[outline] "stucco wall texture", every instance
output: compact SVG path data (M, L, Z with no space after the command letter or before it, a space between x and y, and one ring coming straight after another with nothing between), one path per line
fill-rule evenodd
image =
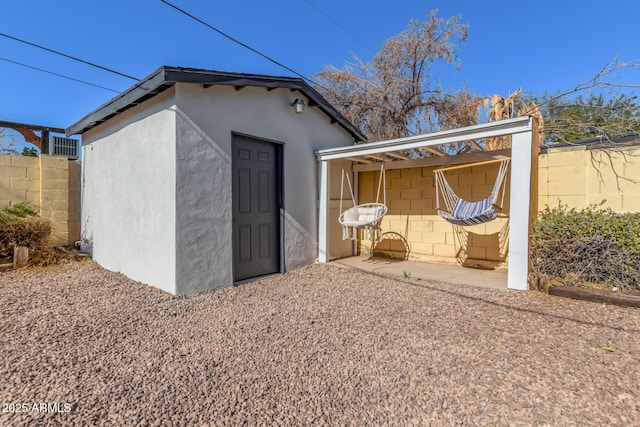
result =
M40 209L41 216L50 219L52 223L51 244L56 245L68 245L80 240L80 162L68 160L64 157L43 155L39 157L0 155L0 208L26 201Z
M168 91L147 102L146 108L133 108L110 121L108 126L98 126L83 136L82 191L82 248L92 254L93 259L109 270L121 272L133 279L172 293L176 292L176 124L172 93Z
M315 150L350 145L353 141L351 136L317 109L309 108L302 114L296 114L291 107L292 100L302 96L287 89L268 90L248 86L239 91L232 87L216 86L205 89L200 85L178 83L174 87L96 127L84 135L83 208L83 244L93 252L94 259L107 268L175 294L191 294L233 285L231 143L235 133L281 144L283 153L283 204L281 218L283 232L281 268L285 271L315 262L317 256L318 178ZM341 233L338 226L333 232Z
M308 108L302 115L294 113L291 106L293 99L300 96L284 88L267 92L264 88L246 87L240 91L228 86L216 86L206 89L196 85L176 84L176 98L178 145L177 182L178 188L178 275L179 293L191 293L228 286L233 282L232 242L231 145L234 133L266 140L283 146L283 183L284 203L281 219L283 230L281 270L288 271L314 262L317 256L317 165L314 150L352 144L352 138L339 126L331 125L328 117L316 110Z

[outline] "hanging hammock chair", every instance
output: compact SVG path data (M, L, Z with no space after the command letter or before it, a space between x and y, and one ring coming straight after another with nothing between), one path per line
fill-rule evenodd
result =
M464 226L470 226L485 223L496 219L502 210L506 185L506 176L510 161L510 158L504 158L497 160L493 160L452 167L438 169L434 171L436 188L436 210L441 217L452 224ZM500 162L500 166L496 178L491 194L485 198L479 201L471 202L463 199L456 195L447 181L444 172L451 170L486 164ZM441 208L440 199L444 200L445 207Z
M380 223L382 219L387 212L386 199L386 190L382 184L385 179L384 164L381 167L379 184L375 203L369 203L357 205L349 176L343 169L342 173L339 222L342 226L343 230L342 240L356 240L358 236L358 229L364 229L364 235L362 236L374 242L380 242L382 238L382 233L380 227ZM350 191L352 200L354 206L344 211L342 205L343 201L344 183L345 176L346 176ZM383 191L383 203L378 202L380 194L381 186Z

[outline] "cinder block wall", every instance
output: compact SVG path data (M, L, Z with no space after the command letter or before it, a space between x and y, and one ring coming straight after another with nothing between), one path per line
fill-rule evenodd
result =
M64 245L71 244L80 239L80 163L68 160L64 157L43 155L39 157L0 155L0 207L9 206L26 201L39 208L42 216L51 220L53 225L52 240L52 245Z
M555 207L560 203L579 210L590 204L599 204L604 200L602 207L607 207L619 212L640 212L640 146L629 146L616 149L607 149L589 150L584 147L574 147L550 149L539 156L539 208L543 210L546 206Z
M386 179L388 213L382 221L382 229L388 238L374 248L383 255L402 258L402 251L408 249L408 259L414 260L456 262L457 258L500 262L504 260L508 231L505 227L507 220L501 218L486 224L461 229L453 226L440 218L436 212L434 177L434 167L387 170ZM538 178L538 207L541 211L547 206L555 207L560 203L579 209L605 201L602 207L608 207L619 212L640 212L640 145L613 149L588 150L584 147L567 147L552 149L539 155ZM497 164L449 171L447 175L448 182L459 196L471 201L482 199L490 193L497 170ZM359 177L359 204L375 201L380 172L360 172ZM361 238L359 247L362 254L371 253L371 243ZM504 213L509 214L509 183L507 182Z
M501 218L486 224L462 228L456 227L442 219L436 212L436 198L434 176L435 167L418 167L416 168L389 170L386 173L387 205L389 209L381 224L385 239L374 247L376 254L396 258L404 258L403 250L408 251L407 258L411 260L450 262L457 262L458 256L463 260L485 260L497 263L504 260L504 248L500 249L500 234L507 220ZM455 193L469 201L480 200L490 195L498 168L498 163L454 170L447 172L447 179ZM379 172L360 172L359 177L359 204L375 201L379 176ZM360 253L367 254L371 252L371 241L360 239ZM509 184L508 181L504 203L504 213L509 214Z

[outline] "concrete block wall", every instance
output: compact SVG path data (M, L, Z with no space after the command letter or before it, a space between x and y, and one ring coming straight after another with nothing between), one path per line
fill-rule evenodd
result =
M505 218L460 230L440 218L436 211L434 176L434 167L418 167L405 169L388 170L386 174L387 204L389 210L381 224L384 233L390 233L389 238L376 246L376 252L381 251L382 255L403 258L402 249L408 247L408 259L414 260L456 262L460 257L491 261L504 261L504 240L507 232ZM547 206L554 207L561 203L580 210L590 204L600 204L619 212L640 212L640 145L612 149L588 150L584 147L567 147L552 149L539 155L538 176L538 209L542 210ZM453 170L447 173L447 180L458 195L470 201L483 199L491 192L497 168L496 164ZM359 177L359 204L375 201L380 172L360 172ZM361 239L359 249L362 254L371 253L371 242ZM509 181L506 190L504 212L509 214Z
M72 244L80 238L80 163L68 160L64 157L43 155L39 157L0 155L0 207L9 206L26 201L39 208L42 217L51 219L53 226L51 240L52 245L63 245Z
M4 155L0 155L0 207L9 206L19 202L28 201L35 206L39 206L40 200L40 171L38 158L31 157Z
M449 262L457 262L458 257L497 261L504 258L498 245L498 235L507 220L501 218L492 222L462 229L443 220L437 213L434 173L435 167L417 167L386 171L386 187L388 212L381 224L385 239L375 247L375 252L384 256L414 260ZM459 196L471 201L481 200L491 193L498 167L498 163L454 170L447 172L447 180L453 189ZM375 201L380 172L360 172L359 177L359 204ZM371 242L365 239L360 239L360 252L366 254L371 252ZM507 183L504 205L504 213L509 214L509 187ZM408 249L408 254L402 254L403 248Z
M584 147L567 147L551 149L539 156L539 207L542 211L546 206L557 207L559 203L579 210L591 204L599 205L604 201L601 207L610 208L618 212L640 212L640 146L629 146L615 149L588 150Z

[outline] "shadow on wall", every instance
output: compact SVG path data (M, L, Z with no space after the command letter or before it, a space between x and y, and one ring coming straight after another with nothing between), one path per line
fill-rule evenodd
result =
M453 226L457 241L459 246L456 252L456 258L461 265L465 267L484 269L495 269L501 264L506 261L508 253L509 227L509 221L507 220L499 231L491 234L481 234L469 231L463 227L458 225Z
M233 283L234 278L232 273L234 232L232 222L233 193L232 188L232 159L222 146L231 150L232 141L216 141L181 109L174 105L176 117L176 214L175 218L176 238L175 242L176 260L176 294L191 294L226 287Z
M81 237L80 242L80 248L81 252L86 253L93 257L93 238L89 237L85 234L84 233Z
M289 271L313 263L317 256L318 243L316 238L307 230L293 217L287 211L281 210L284 223L284 267L285 271Z
M68 216L68 240L69 244L74 244L79 240L81 240L81 228L80 224L81 218L80 214L81 204L81 177L82 170L80 161L68 161L68 177L69 187L67 208Z
M371 253L371 256L377 258L385 258L395 260L408 260L409 256L410 250L407 240L400 234L396 232L386 232L382 234L382 240L373 246Z
M464 266L473 266L483 268L494 268L507 259L507 245L508 227L505 223L510 213L510 177L507 173L502 215L494 222L466 228L456 227L442 219L438 214L438 195L435 188L434 171L437 166L425 166L386 170L385 188L388 211L382 222L383 232L392 232L399 235L395 242L389 241L370 250L370 242L360 241L360 251L365 254L375 252L379 255L390 255L395 258L402 258L404 254L399 246L392 250L390 245L399 245L400 237L410 247L409 260L424 261L448 259L457 261ZM482 200L492 193L499 167L497 164L484 164L456 169L445 172L449 184L457 196L471 202ZM366 203L375 200L380 173L376 171L364 171L359 173L358 203Z
M87 253L93 258L93 233L90 233L87 224L90 223L90 215L86 213L88 212L84 205L86 201L85 188L86 190L86 162L85 167L81 168L81 179L82 181L80 189L80 200L81 212L84 212L85 217L80 216L80 222L84 221L84 224L81 224L80 237L80 247L81 251Z
M225 165L231 165L231 156L226 152L202 129L184 112L179 108L174 105L171 109L175 112L176 118L185 121L182 123L178 123L186 126L178 126L180 131L187 133L189 134L185 136L191 137L195 143L188 147L197 155L208 154L213 157L221 159ZM176 155L178 155L195 154L187 152L177 152ZM177 141L178 142L183 142L185 135L180 135L184 138ZM207 147L202 148L202 144Z

